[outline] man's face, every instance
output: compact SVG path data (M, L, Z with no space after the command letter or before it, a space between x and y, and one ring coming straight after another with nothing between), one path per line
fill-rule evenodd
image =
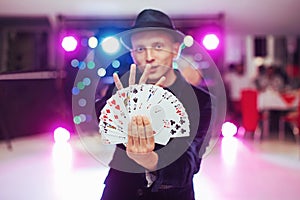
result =
M172 37L167 33L163 31L159 31L147 31L134 34L131 38L132 46L133 50L131 54L135 63L136 63L139 70L143 72L145 68L146 64L152 65L151 66L149 78L150 81L156 81L163 76L166 76L167 79L174 74L172 67L173 60L177 55L180 44L175 42Z

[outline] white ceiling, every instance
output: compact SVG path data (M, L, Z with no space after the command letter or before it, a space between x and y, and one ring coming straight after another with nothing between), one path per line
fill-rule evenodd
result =
M184 0L180 1L174 0L150 0L146 1L138 0L39 0L0 0L0 16L26 16L47 15L50 19L54 19L58 15L84 16L101 17L123 17L134 16L140 11L145 8L156 8L162 10L173 17L189 16L224 13L225 15L225 30L232 33L255 34L295 35L300 35L300 0Z

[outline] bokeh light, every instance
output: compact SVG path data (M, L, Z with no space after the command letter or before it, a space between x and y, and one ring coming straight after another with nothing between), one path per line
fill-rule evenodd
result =
M100 77L104 77L106 74L106 69L102 68L99 68L97 72L97 73Z
M98 44L98 39L95 37L93 36L89 38L88 41L88 46L91 48L96 48Z
M70 137L70 132L66 129L62 127L59 127L55 129L54 132L54 141L57 143L65 143L69 141Z
M103 49L106 53L111 54L117 53L120 48L120 44L117 38L113 37L108 37L103 40L102 44L101 44Z
M222 126L222 135L225 137L232 137L237 133L237 129L236 125L230 122L225 122Z
M78 43L74 36L67 36L65 37L64 37L61 44L65 51L70 52L75 50L77 46Z
M119 60L114 60L112 63L112 67L115 68L119 68L121 63L120 62Z
M193 45L194 41L193 37L189 35L188 35L184 37L184 41L183 42L186 47L191 47Z
M214 50L218 47L219 43L220 42L218 37L214 34L209 34L205 35L205 36L203 40L203 43L204 47L208 50Z

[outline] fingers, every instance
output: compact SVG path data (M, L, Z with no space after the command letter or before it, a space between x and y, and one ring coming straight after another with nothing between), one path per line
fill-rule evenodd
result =
M134 85L135 84L136 70L136 65L135 64L131 64L130 70L129 81L129 85Z
M151 124L149 120L146 116L143 116L142 119L143 119L143 123L145 128L146 144L148 149L152 149L153 151L154 147L154 139L153 130Z
M147 150L147 140L145 132L144 123L143 125L143 120L142 116L137 116L137 123L138 129L139 143L140 147L139 150L141 153L145 153L149 152Z
M147 153L153 151L155 146L154 143L154 139L152 127L150 122L148 118L144 116L134 116L129 124L128 129L128 136L127 151L137 153Z
M147 64L146 65L146 66L142 75L139 81L139 84L145 84L149 76L150 68L151 70L151 65Z
M166 78L167 77L163 76L158 80L159 81L154 84L157 86L163 87L164 83L166 79Z
M123 86L121 82L117 73L115 73L114 72L113 77L115 83L115 87L116 86L118 90L123 89Z

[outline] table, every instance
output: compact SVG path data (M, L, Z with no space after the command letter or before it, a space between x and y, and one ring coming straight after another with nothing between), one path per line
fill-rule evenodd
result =
M276 91L272 90L265 90L267 91L258 92L257 102L258 110L262 113L263 131L263 136L267 138L269 137L269 123L270 111L272 110L289 112L297 109L299 102L299 97L298 92L293 91L284 93L280 93ZM283 128L279 128L279 137L281 137L283 133L284 135ZM279 127L283 125L279 124Z

